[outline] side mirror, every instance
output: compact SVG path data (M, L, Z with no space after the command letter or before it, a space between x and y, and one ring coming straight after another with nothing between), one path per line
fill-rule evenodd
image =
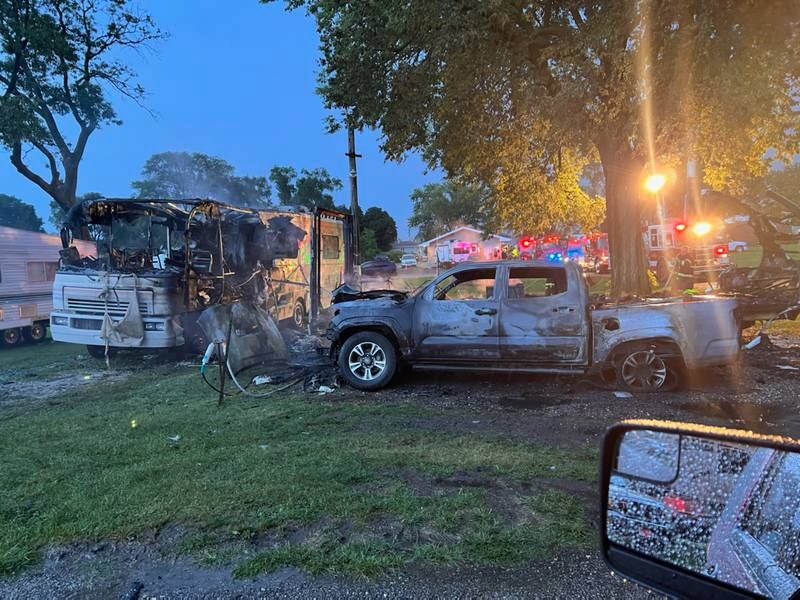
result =
M605 436L602 459L601 518L602 553L610 568L638 583L674 598L800 598L800 441L719 428L655 421L627 421L611 427Z

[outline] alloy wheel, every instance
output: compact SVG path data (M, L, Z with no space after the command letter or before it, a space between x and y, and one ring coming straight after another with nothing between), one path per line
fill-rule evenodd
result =
M365 341L354 346L350 352L348 358L348 365L352 374L359 379L365 381L371 381L377 378L385 371L387 363L385 351L378 345L372 342Z
M660 389L667 379L668 369L664 360L656 355L652 350L642 350L632 353L626 357L622 364L620 372L622 380L632 391L654 391Z

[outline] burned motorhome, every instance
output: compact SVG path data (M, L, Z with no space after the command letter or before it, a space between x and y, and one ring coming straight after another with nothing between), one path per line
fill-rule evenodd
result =
M198 314L210 306L243 301L263 308L277 320L291 319L300 326L329 302L330 292L342 282L349 265L349 215L329 210L302 212L245 209L209 200L178 200L100 199L81 203L71 210L62 233L62 264L54 281L51 326L54 340L85 344L93 355L104 355L107 349L132 347L165 348L187 345L201 352L207 343L197 323ZM69 242L77 231L90 232L97 241L97 257L82 257Z

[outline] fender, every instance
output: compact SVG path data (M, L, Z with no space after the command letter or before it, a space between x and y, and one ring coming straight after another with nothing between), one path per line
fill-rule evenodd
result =
M332 341L332 352L334 352L344 334L351 330L356 329L362 330L387 328L391 331L398 343L398 349L403 357L408 356L411 351L411 347L409 339L399 326L398 321L391 317L380 316L378 317L369 315L367 316L355 316L343 320L329 330L327 337Z
M625 331L621 330L611 331L604 329L602 324L596 323L594 334L593 364L597 365L604 363L608 360L614 349L625 343L652 340L659 340L673 343L680 349L685 362L687 358L685 350L680 341L680 337L673 327L659 327L641 328Z

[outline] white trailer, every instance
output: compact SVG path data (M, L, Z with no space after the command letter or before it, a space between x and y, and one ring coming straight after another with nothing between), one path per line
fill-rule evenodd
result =
M8 227L0 226L0 334L5 345L12 346L17 344L24 338L34 342L42 341L46 336L52 304L53 281L59 266L59 253L63 244L58 236ZM95 246L93 242L76 241L75 245L83 255L95 255Z

